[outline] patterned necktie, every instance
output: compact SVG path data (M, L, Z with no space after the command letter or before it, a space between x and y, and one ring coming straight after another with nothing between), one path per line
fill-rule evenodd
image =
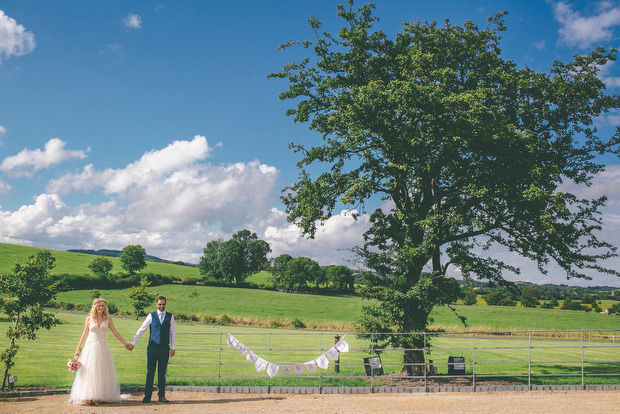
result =
M160 313L160 323L163 323L164 315L163 313Z

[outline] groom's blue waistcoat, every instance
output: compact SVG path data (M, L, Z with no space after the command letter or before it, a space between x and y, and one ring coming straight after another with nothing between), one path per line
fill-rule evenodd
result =
M151 314L152 321L150 327L150 341L159 344L168 345L170 337L170 322L172 317L172 313L166 312L165 314L163 322L160 322L157 310Z

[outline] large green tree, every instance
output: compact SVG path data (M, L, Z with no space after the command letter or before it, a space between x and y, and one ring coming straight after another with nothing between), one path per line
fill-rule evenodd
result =
M236 232L229 241L215 240L207 243L199 264L199 269L200 273L208 278L221 281L240 283L253 273L257 272L264 269L268 263L267 255L271 250L268 243L264 240L260 240L256 234L246 229Z
M132 274L140 271L147 266L145 258L146 256L146 252L141 245L127 245L123 250L120 256L121 265L123 269Z
M596 155L618 151L618 132L607 138L601 138L593 121L599 116L620 106L619 96L605 94L605 86L597 75L601 67L616 59L616 51L599 48L586 55L574 56L570 63L554 62L549 74L521 67L501 56L500 35L505 29L502 12L492 17L484 29L469 21L462 26L423 22L403 23L402 31L391 37L373 27L376 21L371 3L355 10L351 0L348 7L339 6L338 14L345 23L336 35L324 30L318 18L308 19L315 40L284 43L282 49L297 45L305 49L307 57L268 77L288 80L289 86L279 97L295 103L286 113L297 122L309 122L310 129L322 135L323 143L312 147L291 143L292 149L301 154L299 179L282 195L289 218L309 236L338 209L345 207L363 213L364 207L380 198L385 204L371 213L371 224L358 251L372 273L363 294L374 301L367 307L359 328L376 332L420 332L427 328L432 307L454 302L460 289L448 275L449 268L458 268L464 277L503 282L503 272L520 270L487 254L487 249L496 244L535 262L544 274L553 262L566 272L567 277L587 277L589 270L618 274L600 261L616 255L615 248L594 235L601 225L599 211L607 198L585 199L559 189L564 181L586 186L603 167L596 161ZM424 363L421 338L392 335L373 338L405 349L404 361L409 373L420 373Z
M294 258L287 254L283 254L271 260L268 270L270 272L272 280L275 286L279 288L296 289L300 290L307 289L312 282L317 289L321 284L326 285L329 280L325 269L316 261L307 257L298 257Z
M57 292L56 284L50 274L55 264L55 259L49 251L40 251L36 255L31 256L25 264L15 264L12 273L7 275L0 275L0 312L6 315L10 321L6 334L10 344L0 355L3 366L1 389L5 388L9 371L15 364L15 357L19 348L17 341L21 339L35 340L37 336L37 331L42 328L49 329L59 322L52 313L46 312L41 308L56 296Z
M344 289L353 290L355 279L354 275L352 270L346 266L342 265L325 266L324 269L326 275L327 281L331 284L332 288L337 289L343 290Z

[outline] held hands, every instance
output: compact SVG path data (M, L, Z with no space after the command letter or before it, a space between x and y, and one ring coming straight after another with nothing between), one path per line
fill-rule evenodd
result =
M130 344L132 343L127 343L125 346L126 349L130 351L132 351L134 349L134 345Z

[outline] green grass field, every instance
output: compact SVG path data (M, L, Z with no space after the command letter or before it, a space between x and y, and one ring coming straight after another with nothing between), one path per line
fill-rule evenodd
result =
M266 359L280 363L305 362L317 356L317 349L326 349L333 344L333 336L351 331L365 301L355 296L334 296L302 295L265 290L182 285L164 285L149 288L151 292L166 296L168 300L167 310L177 314L194 314L200 317L227 315L243 326L213 326L202 323L179 323L179 351L170 368L171 384L217 384L217 374L237 377L222 379L221 386L228 383L256 385L281 385L317 386L317 380L323 385L367 385L366 379L345 379L349 376L360 377L364 375L362 359L370 354L367 342L348 334L347 340L355 350L343 355L341 372L335 376L332 369L298 379L282 378L266 379L266 375L256 373L252 364L225 345L227 332L233 332L244 343ZM554 330L584 330L605 331L620 330L620 317L589 312L517 307L457 305L455 311L469 320L465 328L450 309L443 307L434 309L432 328L449 332ZM12 375L18 375L18 386L41 386L68 388L73 377L65 368L66 360L72 356L82 331L86 312L75 313L58 313L63 323L49 331L41 331L36 342L21 341ZM468 364L475 359L478 363L475 367L477 375L519 375L527 371L529 346L523 334L510 338L477 338L466 336L434 338L432 352L427 358L435 361L440 374L447 372L446 359L452 354L466 357L468 374L475 368ZM571 373L580 372L581 367L573 363L565 364L554 362L581 360L580 343L564 338L562 343L548 341L550 348L544 348L546 338L537 338L538 349L532 351L532 372L542 374L558 372ZM144 380L146 338L141 339L134 352L127 352L111 333L108 337L121 384L125 386L142 384ZM87 266L95 257L91 255L52 251L57 260L56 273L89 273ZM609 368L595 361L616 361L618 348L600 348L596 345L584 351L584 359L590 361L588 370L605 374ZM21 262L39 249L0 244L0 271L8 272L16 261ZM149 262L149 272L180 277L199 277L197 268L161 263ZM100 290L100 295L121 309L129 311L131 307L127 289L119 290ZM92 290L59 292L56 302L90 305ZM115 324L125 339L130 340L142 321L129 317L115 317ZM401 351L386 351L382 356L385 372L399 372L401 365ZM285 326L297 318L313 330L260 329L256 326ZM270 283L268 273L262 272L251 277L257 285ZM0 332L5 332L9 322L0 315ZM194 290L200 295L192 302L187 295ZM111 257L116 269L120 269L120 260ZM0 339L0 350L4 349L4 339ZM197 378L190 378L183 375L202 375ZM233 365L218 365L219 360ZM194 365L198 360L206 365Z
M333 362L327 370L319 370L313 375L306 372L301 378L290 378L281 374L269 380L265 372L257 373L253 365L226 344L227 333L232 333L236 338L262 358L282 365L307 362L319 356L335 343L334 335L341 332L311 332L300 330L266 329L239 327L208 326L200 324L179 323L177 353L171 360L169 384L196 385L242 385L337 386L344 385L357 386L370 384L364 373L363 358L371 354L368 342L348 333L344 338L350 345L350 352L341 354L341 373L334 373ZM68 388L72 382L72 373L67 371L65 364L73 354L83 328L84 314L59 313L62 324L48 331L41 331L36 342L21 341L15 367L10 373L18 377L17 386L37 386ZM426 357L433 360L440 376L447 374L447 357L453 355L464 356L467 364L466 373L471 376L475 357L477 375L528 375L529 344L527 336L510 338L466 335L443 336L432 339L433 351ZM541 339L532 343L532 374L580 374L581 349L579 340L566 340L556 341ZM108 339L122 386L143 385L146 360L146 337L141 338L134 350L130 353L109 332ZM617 364L602 364L601 361L616 361L620 344L616 345L609 342L586 342L584 357L587 361L586 372L590 374L618 374ZM385 374L400 372L402 365L401 350L385 351L381 356ZM115 325L126 340L130 341L142 320L115 317ZM589 383L608 383L612 380L606 377L588 377ZM567 379L552 377L546 383L568 383ZM9 322L0 317L0 330L5 331ZM387 379L377 378L374 384L378 385ZM572 383L580 383L580 378L574 377Z
M299 295L259 289L246 289L183 285L163 285L149 288L152 293L165 296L168 301L168 308L171 312L189 314L193 306L193 313L202 316L206 314L216 316L225 314L231 317L244 318L249 324L252 320L275 321L292 321L299 318L308 325L327 326L350 329L361 308L362 299L354 296L337 296ZM123 290L100 290L100 295L120 309L132 309L127 289ZM88 294L91 291L69 291L58 294L57 301L90 304L91 300ZM195 290L199 295L193 302L188 298L188 294Z
M49 250L56 259L55 266L51 274L61 274L65 273L69 274L88 275L92 274L88 266L97 256L88 254L68 252L49 249L44 249L0 243L0 273L6 274L11 272L15 263L24 263L28 257L36 253L41 250ZM185 266L151 261L147 261L147 266L142 272L149 273L159 274L163 276L175 276L181 279L191 277L200 278L198 267ZM113 274L125 272L121 266L120 258L116 257L108 257L114 266L112 270Z
M189 314L193 305L193 315L226 315L246 320L251 325L253 320L272 321L292 321L297 318L307 325L323 329L338 329L351 331L365 301L356 296L328 296L296 294L257 289L247 289L178 285L165 285L148 288L151 292L166 296L168 300L168 307L171 312ZM518 307L486 306L467 306L458 304L453 306L459 314L467 318L468 326L464 327L454 313L448 307L437 307L432 314L434 321L432 328L450 331L551 330L593 329L608 330L620 329L620 316L590 312ZM130 300L126 290L100 290L100 295L121 309L131 310ZM57 301L90 304L90 291L70 291L58 293ZM193 304L187 295L194 290L199 294Z

